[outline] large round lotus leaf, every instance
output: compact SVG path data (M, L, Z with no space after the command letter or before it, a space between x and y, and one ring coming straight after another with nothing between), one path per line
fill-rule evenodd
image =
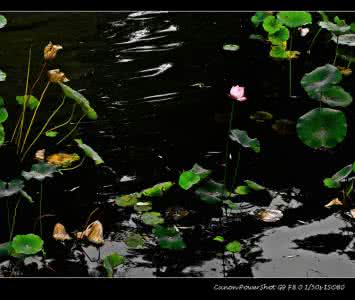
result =
M317 68L311 72L304 75L301 81L301 84L306 91L312 96L316 95L322 89L330 85L338 84L342 79L342 74L335 66L328 64L325 65Z
M268 32L270 34L272 34L278 31L282 26L282 24L273 16L269 16L265 18L263 22L263 26L264 30Z
M11 244L12 247L16 254L20 254L31 255L35 254L39 252L43 249L43 240L38 236L34 234L29 234L25 235L19 235L15 236Z
M4 143L5 139L5 132L4 128L2 124L0 124L0 145Z
M147 225L155 226L156 225L164 223L164 219L162 218L160 213L158 212L147 212L142 215L142 221Z
M325 29L331 32L336 35L341 35L345 33L350 31L351 27L346 25L340 25L333 23L329 21L321 21L318 23L320 27Z
M39 101L35 96L29 95L25 96L16 96L16 100L19 105L23 105L23 104L26 99L26 107L30 108L30 110L34 110L39 104Z
M297 132L299 137L303 143L312 148L318 149L323 147L326 148L330 148L334 147L344 139L346 135L347 131L347 125L345 115L340 111L332 109L326 108L317 108L312 110L299 118L297 125Z
M342 45L351 46L351 47L355 46L355 34L345 34L338 36L338 44ZM337 37L335 36L333 36L332 39L335 43L337 41Z
M351 104L352 102L352 96L341 87L339 86L330 86L323 89L319 92L320 94L320 100L325 103L332 107L345 107Z
M257 26L264 21L264 19L272 14L273 13L267 12L256 12L251 18L251 22L256 26Z
M7 76L6 73L0 70L0 82L3 81L5 81Z
M287 41L289 38L289 31L286 26L282 26L279 30L272 34L269 34L268 36L268 40L274 45L278 45L283 43L281 42Z
M282 12L278 12L277 17L280 22L288 27L293 28L299 27L307 24L311 24L312 22L312 17L310 13L303 11L286 11Z
M237 142L241 145L246 148L251 148L254 152L259 153L260 151L260 143L258 139L256 138L253 139L249 137L246 131L241 130L237 129L234 129L230 131L230 135L229 136L232 141L236 141Z
M0 28L4 28L2 27L6 26L7 22L7 19L2 15L0 15Z

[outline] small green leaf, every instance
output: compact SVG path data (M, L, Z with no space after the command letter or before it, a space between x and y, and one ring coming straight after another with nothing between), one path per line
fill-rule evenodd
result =
M5 27L7 23L7 19L2 15L0 15L0 28L1 28Z
M160 197L164 195L164 193L168 191L174 184L173 182L169 181L167 182L165 182L157 184L152 187L146 189L142 191L142 193L144 196L151 197Z
M241 248L241 245L239 241L233 241L229 243L225 246L226 250L233 253L237 253L240 252Z
M264 30L268 32L270 34L272 34L278 31L282 26L282 24L273 16L269 16L265 18L263 22L263 26Z
M48 137L52 137L50 138L55 137L60 133L56 131L48 131L44 134Z
M240 195L246 195L250 193L251 191L250 187L248 186L247 186L241 185L243 186L239 186L235 189L235 193L239 194Z
M312 22L312 16L310 13L303 11L282 11L277 14L278 21L290 28L295 28L300 27L307 24L311 24Z
M132 193L134 194L124 195L117 196L115 201L116 205L123 207L127 207L136 205L136 204L141 196L139 193Z
M244 181L248 186L250 188L253 190L258 191L265 190L265 187L253 181L249 180L244 180Z
M146 212L152 210L152 202L148 201L149 202L137 202L134 206L134 210L138 212Z
M160 213L158 212L147 212L142 215L142 221L147 225L155 226L156 225L164 223L164 219L162 218Z
M16 100L19 105L23 105L25 100L26 100L26 107L30 108L30 110L34 110L39 104L39 100L35 97L31 95L26 95L28 96L16 96Z
M201 178L199 175L197 175L190 171L186 171L182 173L179 178L179 183L180 187L186 190L190 189L192 186L200 182Z
M225 44L224 46L223 44L223 49L227 51L238 51L240 48L240 46L235 44Z
M142 249L144 244L144 240L142 236L140 234L134 233L130 233L126 239L124 241L126 245L130 248L137 249Z
M223 242L225 241L224 237L222 236L217 236L213 238L214 241Z
M340 183L335 181L331 178L325 178L323 181L324 185L329 188L339 188L341 186Z
M8 117L8 113L6 109L3 107L1 107L0 110L0 123L2 123L6 121Z
M108 277L112 277L115 268L124 263L125 258L117 253L112 253L112 254L105 256L102 261L103 263L103 267L105 268Z
M100 155L89 146L83 143L84 142L80 139L76 139L73 141L76 141L79 147L84 151L85 155L93 160L94 160L95 164L98 165L103 164L104 162Z
M11 243L11 246L15 252L15 254L33 255L43 250L43 240L38 236L34 234L29 234L25 235L16 235Z
M236 141L237 142L241 145L246 148L251 148L254 152L259 153L260 151L260 143L258 139L257 138L251 139L248 135L246 131L241 130L237 129L234 129L230 131L229 137L230 137L232 141Z

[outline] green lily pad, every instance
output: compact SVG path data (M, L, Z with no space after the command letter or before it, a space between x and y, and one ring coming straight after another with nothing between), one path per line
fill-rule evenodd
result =
M144 196L151 197L160 197L164 195L164 193L168 191L174 184L173 182L169 181L167 182L165 182L157 184L152 187L146 189L142 191L142 193Z
M0 28L1 28L5 27L7 23L7 19L2 15L0 15Z
M324 186L325 186L329 188L335 189L340 188L341 184L339 182L335 181L331 178L326 178L323 180Z
M265 187L253 181L249 180L244 180L244 181L250 189L255 190L253 191L258 191L265 190Z
M55 137L60 133L56 131L48 131L44 134L48 137L52 137L50 138Z
M171 236L171 237L176 235L180 233L173 227L166 227L159 225L158 225L153 228L152 232L156 237L160 238L166 236Z
M2 124L0 124L0 145L2 145L5 141L5 130Z
M134 194L125 195L121 195L116 197L115 201L116 205L123 207L127 207L136 205L136 204L141 196L139 193L132 193Z
M252 114L251 114L249 118L259 123L265 123L263 122L271 120L273 119L273 115L271 113L264 111L257 111Z
M155 226L156 225L164 223L164 219L162 218L160 213L158 212L145 212L142 216L142 221L147 225Z
M94 120L98 119L97 118L97 114L94 109L90 106L90 102L81 94L70 87L69 86L59 82L59 84L61 87L65 96L75 101L82 109L84 113L86 113L88 118Z
M113 275L114 269L118 267L120 265L124 263L125 259L125 258L117 253L112 253L112 254L105 256L102 261L103 265L103 266L105 269L108 277L112 277Z
M273 16L267 16L263 21L263 26L264 30L268 32L270 34L272 34L278 31L282 26L282 24Z
M352 102L352 96L341 87L339 86L328 86L330 87L326 87L319 92L320 96L320 101L321 101L327 104L332 107L344 107L349 106Z
M251 18L251 22L255 25L253 26L257 26L255 27L259 26L262 22L263 24L264 19L269 16L273 14L269 12L265 12L260 11L256 12Z
M36 97L31 95L26 95L28 96L16 96L16 100L19 105L23 105L23 104L26 98L26 106L27 107L31 110L33 110L39 105L39 101Z
M355 46L355 34L351 33L349 34L343 34L338 36L338 43L339 45L343 45L353 47ZM335 36L333 36L332 39L335 42L337 42L337 37Z
M93 160L94 160L95 164L98 165L103 164L104 162L104 161L97 152L92 149L91 147L86 144L85 145L81 139L76 139L73 141L76 141L79 147L84 151L85 155Z
M318 24L321 28L325 29L333 33L334 35L339 36L344 34L350 31L351 27L347 25L339 25L329 21L322 21L318 22Z
M228 251L233 253L237 253L240 252L241 248L241 245L239 241L233 241L229 243L228 243L225 248Z
M200 199L208 204L216 204L222 202L222 198L224 197L225 190L224 185L219 183L212 180L208 180L204 185L200 187L195 191L196 195L198 195Z
M299 137L303 143L312 148L317 149L324 147L325 148L333 148L344 139L347 133L347 124L345 116L343 112L337 110L326 108L317 108L312 110L299 118L296 128Z
M284 26L280 26L282 27L277 31L275 33L271 34L268 35L268 40L274 45L279 45L288 40L290 35L288 28Z
M338 83L342 80L342 74L335 66L328 64L317 68L311 72L304 75L301 81L301 84L308 94L313 98L319 98L319 92L325 88Z
M134 210L138 212L146 212L152 210L152 202L148 201L149 202L137 202L134 206Z
M22 175L26 180L35 179L41 181L42 181L46 178L52 178L54 173L58 170L53 166L49 164L42 162L40 162L40 163L32 165L31 171L30 172L24 171L22 171Z
M33 255L43 250L43 245L44 243L42 239L38 236L34 234L28 234L26 235L16 235L11 243L11 246L15 253L16 254Z
M312 16L310 13L303 11L282 11L284 12L279 12L277 15L279 22L286 26L290 28L295 28L300 27L307 24L311 24L312 22Z
M0 71L0 82L3 81L5 81L7 76L6 73L1 70Z
M246 131L241 130L237 129L234 129L230 131L229 137L230 137L232 141L236 141L237 142L241 145L246 148L251 148L254 152L259 153L260 151L260 143L258 139L257 138L251 139L248 135Z
M14 179L9 182L8 183L0 180L0 198L4 197L8 197L18 193L24 188L24 182L20 179Z
M200 182L201 178L200 176L190 171L186 171L182 173L179 178L179 183L180 187L186 190L190 189L192 186Z
M165 227L158 225L152 231L154 235L158 238L160 247L164 249L175 250L180 250L186 248L186 245L182 238L180 234L175 228L171 227Z
M235 190L235 193L239 195L246 195L250 193L251 191L250 187L248 186L240 185L242 186L238 186Z
M238 51L240 48L240 46L235 44L225 44L224 46L223 44L223 49L227 51Z
M223 242L225 241L224 237L222 236L217 236L213 238L214 241Z
M134 233L130 233L126 239L124 241L126 245L130 248L137 249L142 249L144 244L144 240L142 236L140 234Z

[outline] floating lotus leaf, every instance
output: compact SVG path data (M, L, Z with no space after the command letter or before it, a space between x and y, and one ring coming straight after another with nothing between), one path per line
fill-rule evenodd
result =
M228 251L232 253L236 253L240 252L241 248L241 245L239 241L233 241L229 243L228 243L225 248L227 252Z
M225 189L224 185L219 183L212 180L209 180L202 186L198 188L195 192L199 197L201 200L209 204L216 204L222 202L222 198L224 197Z
M142 221L147 225L155 226L156 225L164 223L164 219L162 218L160 213L158 212L147 212L142 215Z
M251 188L250 190L249 186L247 186L241 185L243 186L239 186L235 189L235 193L239 195L246 195L250 193L251 192Z
M350 31L351 27L347 25L339 25L329 21L320 21L318 23L320 27L325 29L333 33L334 35L339 36L344 34Z
M274 116L270 113L265 111L257 111L250 115L250 119L260 123L264 123L264 122L272 119L273 117Z
M217 236L213 238L214 241L223 242L225 241L224 237L222 236Z
M158 225L152 231L154 235L158 238L160 247L164 249L175 250L180 250L186 248L186 245L183 240L180 234L175 228L171 227L165 227Z
M4 197L8 197L18 193L22 190L24 186L24 182L20 179L14 179L9 182L8 183L0 180L0 198Z
M66 153L55 153L57 154L52 154L47 157L47 160L48 164L58 167L66 168L69 167L75 162L79 160L80 160L80 156L78 154L74 153L70 154Z
M260 210L256 210L254 213L257 219L258 219L265 222L274 222L278 221L283 217L283 213L279 210L267 209L258 209Z
M56 131L48 131L44 134L48 137L52 137L50 138L55 137L60 133Z
M35 96L29 95L25 96L16 96L16 100L19 105L23 105L23 104L26 98L26 107L30 108L30 110L34 110L39 104L39 101Z
M149 200L148 202L137 202L134 206L134 210L138 212L146 212L152 210L152 204Z
M272 34L278 31L282 26L282 24L273 16L269 16L265 18L263 22L263 26L264 30L268 32L270 34Z
M200 176L190 171L186 171L182 173L179 178L179 183L180 187L186 190L190 189L192 186L200 182L201 178Z
M320 96L319 100L327 104L332 107L344 107L349 106L352 102L352 96L341 87L339 86L328 86L330 87L326 87L319 92L319 96Z
M5 81L7 76L6 73L1 70L0 71L0 82L3 81Z
M55 240L59 241L63 241L70 240L72 239L66 231L65 227L62 224L58 223L56 223L54 228L52 236Z
M90 105L89 101L81 94L63 83L59 82L59 84L61 87L65 96L69 98L74 100L82 109L84 113L86 113L88 118L93 120L97 120L97 115L95 111Z
M118 267L120 265L124 263L125 259L125 258L117 253L112 253L112 254L105 256L102 261L103 265L103 266L105 269L108 277L112 277L113 275L114 269Z
M253 181L249 180L244 180L244 181L250 189L255 190L253 191L258 191L265 190L265 187Z
M224 46L223 44L223 49L227 51L238 51L240 48L240 46L235 44L225 44Z
M169 181L167 182L165 182L157 184L152 187L146 189L142 191L142 193L144 196L151 197L160 197L164 195L164 193L168 191L174 184L173 182Z
M33 255L43 250L43 245L44 243L42 239L38 236L34 234L28 234L26 235L16 235L11 243L11 247L14 251L14 254Z
M307 24L311 24L312 22L312 16L310 13L303 11L282 11L284 12L279 12L277 15L279 22L285 25L290 28L295 28L300 27Z
M134 233L130 233L126 239L124 241L126 245L130 248L137 249L142 249L144 244L144 240L142 236L140 234Z
M336 198L332 200L327 204L324 206L327 208L329 208L333 206L343 206L343 203L337 198Z
M272 129L281 135L289 135L294 133L295 131L295 122L287 119L278 119L280 120L276 120L274 124L272 125Z
M342 74L335 66L328 64L317 68L311 72L304 75L301 81L301 84L308 94L313 98L318 98L319 92L330 85L334 85L338 83L342 80Z
M22 175L26 180L35 179L41 181L42 181L46 178L52 178L54 173L58 170L53 166L47 163L41 162L40 163L32 165L31 171L30 172L22 171Z
M104 162L104 161L97 152L92 149L91 147L86 144L85 145L81 139L76 139L73 141L76 141L79 147L84 151L85 155L93 160L94 160L95 164L98 165L103 164Z
M263 23L264 19L269 16L273 14L269 12L261 12L259 11L257 12L251 17L251 21L256 27L260 25L259 24Z
M138 200L141 196L141 194L139 193L132 193L134 194L124 195L117 196L115 202L118 206L125 207L133 206L137 204Z
M347 125L345 116L343 112L337 110L326 108L317 108L312 110L299 118L297 125L297 132L299 137L303 143L312 148L317 149L324 147L325 148L333 148L344 139L347 133Z
M272 34L269 34L268 36L268 40L274 45L279 45L288 40L290 35L289 36L289 31L286 26L281 26L279 30Z
M5 130L2 124L0 124L0 145L2 145L5 141Z
M259 153L260 151L260 143L258 139L257 138L251 139L248 135L246 131L241 130L237 129L234 129L230 131L229 137L230 137L232 141L236 141L237 142L241 145L246 148L251 148L254 152Z

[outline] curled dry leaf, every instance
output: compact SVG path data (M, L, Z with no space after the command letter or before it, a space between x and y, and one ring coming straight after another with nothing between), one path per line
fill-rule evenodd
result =
M350 68L338 66L339 67L337 67L339 71L340 71L342 75L347 76L351 75L352 73L352 69Z
M100 221L95 221L89 225L88 226L83 232L77 232L75 235L77 239L81 239L85 238L90 242L97 245L102 245L104 244L103 233L103 227Z
M64 48L60 45L55 45L51 42L49 42L49 43L44 49L44 58L47 62L48 61L55 59L56 56L59 49L60 50Z
M65 73L62 72L58 69L54 69L49 71L48 72L49 81L53 83L60 83L67 82L70 80L66 77Z
M47 161L48 163L57 167L63 167L65 168L70 166L76 161L80 160L80 156L75 153L71 154L63 153L55 153L57 154L52 154L47 157Z
M66 231L65 227L62 224L58 223L57 223L54 228L53 234L53 238L58 241L72 240L70 239L72 239Z
M283 217L283 213L279 210L269 209L262 209L255 211L255 213L254 213L257 219L258 219L265 222L274 222L278 221Z
M35 159L38 161L44 161L45 159L45 149L41 149L41 150L36 151L35 155Z
M337 198L336 198L332 200L327 204L326 203L325 207L329 208L333 206L337 206L342 205L344 204Z

